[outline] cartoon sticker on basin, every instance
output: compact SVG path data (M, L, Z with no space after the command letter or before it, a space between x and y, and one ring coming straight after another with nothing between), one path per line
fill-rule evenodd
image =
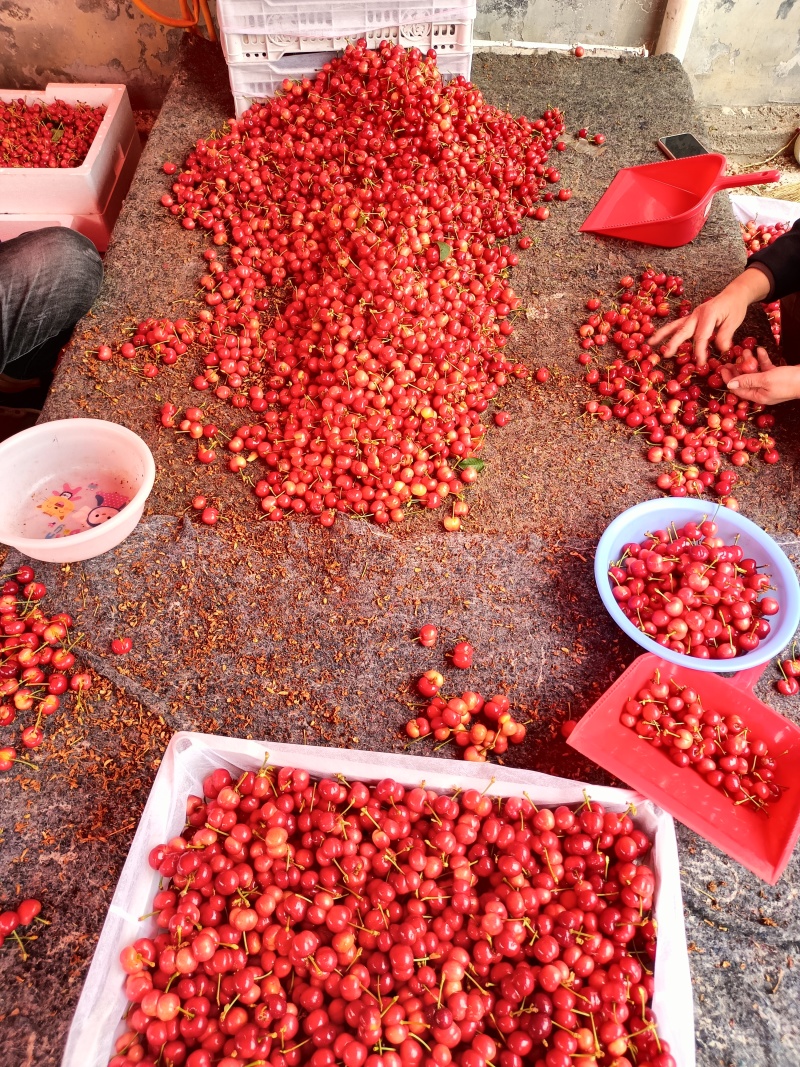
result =
M85 487L73 486L65 482L60 490L50 489L47 498L35 506L41 514L40 519L47 519L46 527L40 535L47 539L64 537L100 526L121 511L129 502L129 497L113 488L100 488L99 481L91 481Z
M75 509L74 500L78 498L82 487L71 488L69 483L64 483L62 490L52 493L48 499L37 506L45 515L61 520L66 519Z

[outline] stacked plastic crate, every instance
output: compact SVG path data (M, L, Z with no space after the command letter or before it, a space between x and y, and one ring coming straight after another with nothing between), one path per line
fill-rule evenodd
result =
M297 80L314 74L349 43L363 37L372 49L385 40L424 52L435 49L439 68L445 80L460 74L469 77L472 53L472 30L477 0L298 0L217 0L217 13L237 117L256 100L271 97L286 79Z

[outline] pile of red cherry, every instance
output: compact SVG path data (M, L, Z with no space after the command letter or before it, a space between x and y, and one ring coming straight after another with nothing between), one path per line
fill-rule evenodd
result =
M87 154L106 113L106 106L94 107L81 103L75 105L59 100L49 102L39 101L29 104L21 98L10 101L0 100L0 166L15 168L70 168L80 166Z
M647 863L652 843L627 814L611 813L588 799L578 808L538 809L528 798L488 796L472 788L451 796L385 779L374 784L312 778L303 769L282 768L242 774L236 779L220 768L203 781L204 798L189 797L185 832L151 851L150 862L163 879L153 901L157 934L137 940L120 954L130 1008L110 1066L180 1064L186 1067L231 1067L259 1063L273 1067L490 1067L597 1067L601 1064L677 1067L666 1043L658 1037L651 1007L657 929L652 913L657 876Z
M704 708L696 690L680 684L673 678L662 680L657 670L652 679L625 703L620 721L653 746L664 750L673 763L680 767L690 767L703 776L711 786L721 790L737 805L749 805L761 810L781 797L782 789L774 780L777 761L769 752L765 742L753 737L739 715Z
M669 528L648 533L642 542L625 544L621 558L608 569L613 596L624 615L639 629L670 650L702 659L730 659L754 651L771 630L768 618L778 613L780 605L773 596L762 595L770 589L770 577L761 573L756 559L746 558L739 544L726 545L717 532L717 524L708 519L699 523L689 522L677 530L673 522Z
M439 695L446 679L438 670L430 669L417 680L416 686L419 693L430 700L424 714L413 717L405 725L405 733L413 741L429 736L439 743L437 749L451 740L455 741L466 761L485 762L491 754L499 756L507 751L509 743L521 744L526 735L525 725L516 721L510 711L510 701L505 695L497 694L487 700L479 693L467 690L446 700ZM458 641L450 654L451 665L460 669L468 669L473 666L474 648L468 641ZM423 647L434 648L438 640L438 629L432 624L425 624L420 629L418 640ZM477 715L482 715L485 721L472 721Z
M35 935L31 936L20 935L18 931L20 927L28 927L35 921L45 925L49 925L49 921L40 918L41 902L34 898L26 898L19 902L14 908L0 912L0 948L5 943L6 939L13 939L19 947L23 960L27 960L28 956L25 946L26 941L35 939Z
M506 752L509 743L520 744L526 737L526 726L515 720L509 710L511 701L505 695L497 694L486 700L477 692L465 691L446 700L438 695L445 678L438 672L430 670L419 679L418 688L422 695L432 698L424 713L410 720L405 725L406 734L413 740L431 735L441 745L451 740L456 742L465 760L473 762L485 762L491 754L500 756ZM473 720L481 714L486 722Z
M554 200L569 200L569 189L552 190L562 178L547 153L565 150L563 116L553 108L534 121L509 114L487 103L478 88L458 77L443 85L433 55L382 44L376 52L353 45L312 79L284 83L283 93L232 121L224 134L199 141L180 169L170 162L163 167L175 180L161 203L186 229L204 228L212 239L200 285L204 302L196 320L145 320L119 350L125 358L144 357L140 373L152 378L188 350L199 362L193 388L247 412L247 423L223 438L232 471L247 473L263 510L272 521L307 511L329 526L340 511L371 517L378 523L402 522L410 505L435 509L457 502L446 528L457 529L470 508L457 498L479 472L469 461L481 448L494 399L506 382L528 371L504 352L520 302L507 281L508 271L519 259L508 243L527 216L544 222ZM200 440L200 462L211 462L208 445ZM111 359L111 346L102 345L96 355Z
M672 469L658 476L656 486L675 497L698 496L713 491L733 510L738 510L738 500L730 494L739 476L732 468L744 466L758 453L767 464L778 463L779 455L769 431L774 427L774 416L727 392L718 368L726 361L712 356L703 368L693 362L691 341L681 344L671 370L647 341L673 311L675 299L683 297L683 279L648 268L637 281L631 276L622 277L615 306L603 311L601 300L595 296L585 303L591 314L579 328L580 348L579 362L586 367L585 380L600 397L585 403L585 412L602 421L618 418L637 433L647 433L650 444L646 456L651 463L669 463ZM750 337L732 348L728 358L742 364L743 372L749 365L757 339ZM603 367L594 364L608 343L622 352ZM679 299L678 314L685 317L692 310L688 301Z
M18 714L30 713L34 720L21 728L20 739L25 748L34 749L44 741L43 721L58 710L63 695L70 691L80 694L92 686L90 673L71 671L77 661L72 649L74 642L70 633L73 621L70 615L60 612L48 617L42 610L41 603L47 592L45 584L36 580L34 569L26 564L0 584L0 632L3 636L0 645L0 727L9 727L17 721ZM14 746L4 745L0 750L0 771L10 770L19 760Z
M790 227L788 223L776 223L772 225L757 224L754 220L740 225L748 257L765 247L787 232ZM770 322L771 331L775 340L776 345L780 346L781 340L781 320L780 301L776 300L762 305Z

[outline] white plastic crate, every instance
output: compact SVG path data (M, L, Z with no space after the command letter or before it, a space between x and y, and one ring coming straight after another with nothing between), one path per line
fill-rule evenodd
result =
M82 233L92 241L101 253L107 250L111 234L132 181L141 153L141 148L138 134L134 127L129 144L124 148L119 144L113 155L111 173L113 184L98 211L81 212L76 211L68 215L46 211L52 205L46 200L43 210L32 213L0 213L0 240L7 240L29 230L58 225L66 225ZM65 169L48 172L54 174L64 174Z
M387 3L376 0L327 0L323 4L317 0L217 0L217 17L220 28L225 33L281 35L327 39L362 35L388 26L393 27L415 23L420 24L446 23L452 20L463 21L474 20L476 13L476 0L391 0Z
M91 214L103 213L129 154L134 152L137 163L141 150L126 87L120 84L75 83L50 83L44 91L0 90L0 99L8 102L21 98L28 102L62 100L71 104L85 103L95 107L105 104L107 111L86 157L79 167L61 169L0 167L0 213Z
M369 48L376 49L383 40L408 48L416 47L424 53L433 48L439 55L450 53L470 53L472 48L472 20L453 20L447 22L424 23L418 22L401 25L386 25L342 37L314 37L280 34L222 33L223 51L228 62L250 62L279 59L291 53L326 51L333 48L340 51L359 38L364 38Z
M236 106L237 118L253 101L271 98L280 88L284 79L299 81L305 78L313 78L323 65L336 57L337 53L333 51L292 54L274 61L246 62L241 63L231 62L228 65L231 88Z
M628 790L595 786L501 765L464 763L451 760L344 749L262 743L219 736L179 732L172 737L160 766L115 891L70 1028L61 1067L107 1067L114 1040L124 1028L119 1023L128 1006L124 992L125 976L119 963L119 951L139 937L152 935L155 923L147 917L160 877L148 864L149 850L183 830L187 796L202 794L202 779L216 767L257 772L267 756L271 765L301 767L316 776L344 775L350 781L374 782L389 776L409 788L425 782L426 787L440 791L472 787L495 796L527 795L537 805L581 804L587 793L611 811L623 811L633 802L637 824L654 839L652 863L656 876L655 916L658 926L653 1005L660 1035L667 1040L680 1067L695 1067L692 992L681 897L679 860L672 817L651 802Z
M324 64L336 57L337 52L327 51L323 52L306 52L287 55L277 60L234 62L228 63L231 88L234 100L237 118L256 101L270 98L280 89L284 79L295 81L314 77ZM443 79L447 81L460 74L469 79L472 53L444 52L437 57L437 64Z

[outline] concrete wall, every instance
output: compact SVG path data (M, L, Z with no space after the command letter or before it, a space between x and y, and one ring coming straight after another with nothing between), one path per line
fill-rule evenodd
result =
M561 43L577 42L637 46L655 41L666 0L477 0L478 13L475 26L475 36L479 39L509 39Z
M691 77L697 99L704 105L755 105L769 102L800 103L800 3L795 0L701 0L700 8L684 64Z
M704 105L722 104L751 106L769 102L800 103L800 0L701 0L684 65L692 81L698 102ZM475 29L477 39L515 39L551 42L655 46L666 0L478 0L478 15Z
M168 85L182 31L164 29L140 13L130 0L0 0L0 87L40 87L52 80L81 81L124 81L129 85L135 107L157 107ZM685 62L700 104L756 105L770 101L800 102L800 0L702 0ZM666 0L478 0L477 38L654 46ZM179 14L178 0L150 0L152 5L170 15Z

